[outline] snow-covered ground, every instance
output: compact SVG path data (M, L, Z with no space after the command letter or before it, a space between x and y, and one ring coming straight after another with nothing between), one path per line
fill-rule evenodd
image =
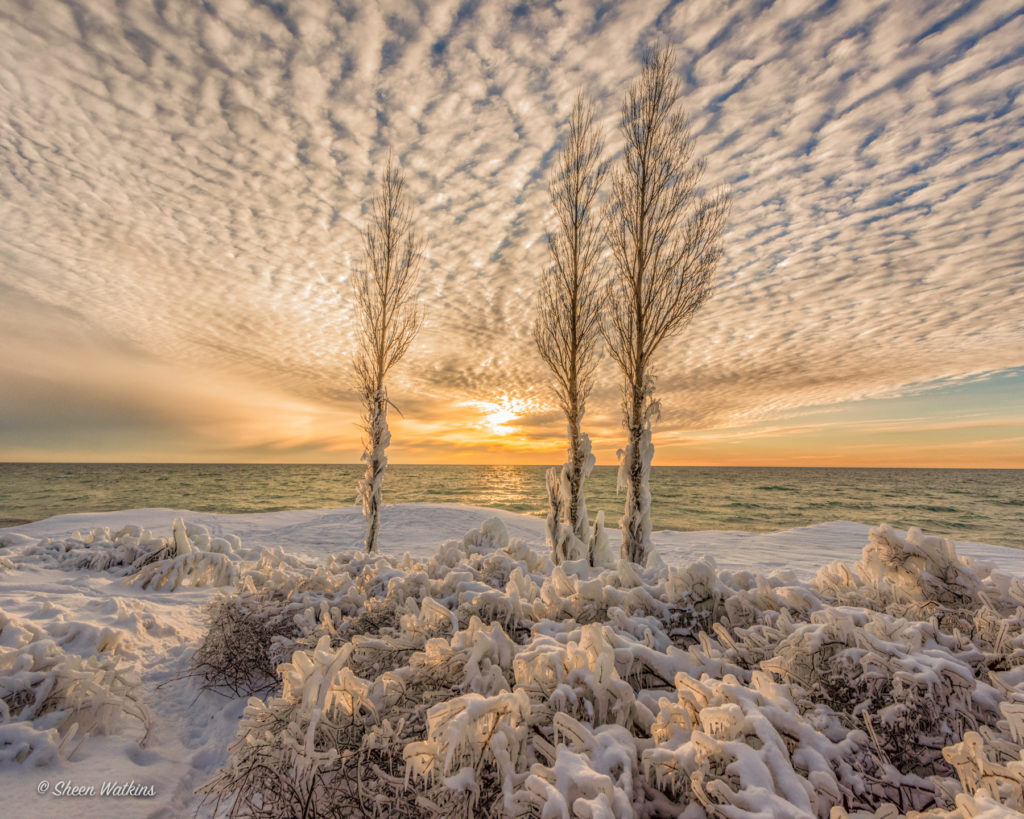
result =
M83 730L69 736L66 712L40 713L33 723L0 713L0 814L11 816L190 816L201 802L192 792L224 767L246 705L245 697L201 688L201 680L189 674L192 654L206 632L205 605L234 586L192 585L237 580L239 567L256 566L261 553L283 550L258 572L288 576L290 556L320 565L339 552L356 552L363 542L362 510L353 508L228 515L161 509L65 515L0 532L0 694L23 710L41 706L40 679L78 680L71 693L88 706L90 679L101 679L108 712L75 715ZM666 566L683 569L707 555L735 589L731 573L776 574L771 589L808 588L820 568L836 561L855 565L869 539L868 526L841 521L766 534L735 532L656 532L653 541ZM508 534L543 556L546 523L539 518L465 506L412 504L384 507L381 534L382 554L425 562L436 557L443 542L482 528L488 519L499 518ZM126 526L136 526L170 542L166 563L177 559L177 568L155 571L152 563L133 581L107 565L71 568L73 556L90 554L89 538L111 544ZM1024 576L1024 551L964 542L956 551L999 573ZM145 532L121 535L125 567L146 544ZM134 790L152 788L154 795L101 795L103 783L134 783ZM184 518L197 545L174 543L173 519ZM202 571L189 576L183 552L193 548L207 556ZM574 774L565 764L551 775L552 787L565 791ZM637 723L649 720L655 699L637 699ZM612 733L596 731L578 743L611 742ZM663 712L655 729L674 736ZM534 561L535 581L552 572ZM607 815L618 816L615 799L607 798ZM84 795L57 795L73 787L87 789ZM608 531L613 548L618 552L618 532ZM533 558L517 553L512 557L528 566ZM105 527L109 533L93 537L88 533ZM580 724L561 722L563 733ZM461 781L453 774L449 786L458 789ZM145 719L131 716L137 704ZM737 658L726 650L725 666ZM37 703L24 704L30 690ZM210 537L195 536L204 526ZM652 589L656 576L643 579ZM409 765L426 765L413 756Z
M0 530L0 543L12 532L35 538L66 536L76 530L86 532L97 527L108 527L114 531L131 524L145 527L156 534L169 535L172 521L177 517L206 526L213 535L235 534L249 547L283 546L288 552L310 559L320 559L333 552L360 549L365 532L361 508L354 506L335 509L287 511L245 514L216 514L157 508L57 516L18 527ZM654 532L653 539L660 556L670 565L685 565L705 554L713 557L720 569L761 571L792 570L802 577L811 577L821 566L836 560L855 562L866 542L870 526L846 521L833 522L766 533L731 531ZM545 519L499 510L451 504L413 504L384 506L382 518L381 547L384 553L399 556L406 552L418 560L431 556L444 540L460 537L492 516L502 520L511 536L541 548L545 537ZM977 543L957 542L958 552L980 559L1004 571L1024 574L1024 551ZM617 552L621 541L619 530L608 528L609 541Z

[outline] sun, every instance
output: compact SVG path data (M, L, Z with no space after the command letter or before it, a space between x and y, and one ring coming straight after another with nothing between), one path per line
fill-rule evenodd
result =
M505 394L492 401L471 401L466 404L480 412L483 416L478 426L497 436L507 436L518 432L519 428L512 423L534 408L534 402L525 398Z

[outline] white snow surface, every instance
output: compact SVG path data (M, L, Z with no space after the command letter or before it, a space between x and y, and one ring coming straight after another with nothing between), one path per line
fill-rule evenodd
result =
M0 531L0 626L11 623L14 636L43 629L65 653L88 657L100 651L122 659L141 679L136 695L150 716L149 735L141 722L127 717L111 724L109 732L72 737L61 752L19 762L5 758L0 746L0 814L7 816L192 816L201 802L192 792L224 765L246 706L246 699L201 689L195 677L185 677L192 653L205 631L204 606L224 592L218 586L181 586L170 591L144 588L108 572L69 568L39 559L5 564L44 538L61 539L107 526L112 533L130 525L149 530L154 537L170 538L174 519L207 528L211 539L237 534L246 550L281 548L288 555L319 562L336 553L361 550L366 525L359 506L341 508L244 514L216 514L157 508L59 516ZM868 540L869 526L843 521L768 533L720 531L653 533L656 552L668 566L685 567L708 555L719 570L780 573L787 584L807 584L821 567L839 560L854 565ZM383 508L380 543L383 554L425 560L436 554L444 540L459 539L491 518L500 518L511 537L545 553L545 520L498 510L455 505L407 504ZM1024 552L976 543L957 543L957 552L1004 573L1024 576ZM58 782L99 789L106 781L154 787L153 797L54 796ZM0 674L4 668L4 653L16 649L6 631L0 643ZM608 530L611 551L618 555L621 533ZM468 785L465 769L451 777L450 787ZM568 765L572 755L566 754L558 765ZM38 793L45 780L51 792Z
M207 527L212 535L236 534L247 547L283 546L288 552L312 560L337 552L362 548L366 525L360 506L333 509L301 510L243 514L219 514L157 508L57 516L22 526L0 530L0 545L22 534L33 539L63 537L76 531L108 526L113 532L128 524L144 527L158 534L169 535L172 521L178 517ZM822 566L837 560L853 563L859 556L872 526L846 521L832 522L765 533L738 531L656 531L652 537L658 554L669 565L687 565L705 554L714 557L718 569L766 572L792 570L800 579L809 579ZM431 556L445 539L458 538L494 516L502 520L511 536L542 550L545 538L545 519L501 510L460 505L417 503L385 506L382 513L381 552L397 556L407 553L418 560ZM1024 550L984 544L957 541L957 551L1006 572L1024 573ZM616 529L606 530L613 553L619 554L622 533Z

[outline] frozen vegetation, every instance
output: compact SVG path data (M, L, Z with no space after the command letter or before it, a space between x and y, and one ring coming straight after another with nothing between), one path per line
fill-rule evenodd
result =
M994 565L959 554L950 541L878 526L851 548L852 523L778 534L800 572L759 569L754 539L733 555L724 546L744 539L731 533L655 533L660 550L645 568L618 558L604 531L594 567L580 546L558 566L551 559L551 522L464 508L386 507L413 548L327 553L304 535L327 532L324 513L290 513L255 535L257 514L237 520L259 546L225 533L231 516L206 516L209 525L175 520L168 537L131 525L40 538L30 527L0 532L0 788L20 812L39 811L38 779L86 779L101 770L155 786L167 809L242 816L793 817L997 817L1024 812L1024 581L1004 570L1020 555L994 547L978 548ZM464 537L423 548L445 518L475 523ZM338 514L352 530L351 543L360 542L358 509ZM123 800L103 803L104 813L139 813Z

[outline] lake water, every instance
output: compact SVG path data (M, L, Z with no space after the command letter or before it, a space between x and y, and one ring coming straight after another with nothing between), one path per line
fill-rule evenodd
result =
M655 529L697 530L720 529L767 531L843 519L872 525L884 522L903 528L911 524L951 538L1024 548L1024 470L654 467L652 475L653 516ZM227 513L332 507L352 504L362 467L358 465L47 464L0 464L0 528L60 514L151 507L163 507ZM384 480L385 503L458 503L539 515L546 515L545 466L435 466L391 465ZM624 500L615 490L616 468L597 466L586 487L590 514L604 508L607 526L616 526Z

